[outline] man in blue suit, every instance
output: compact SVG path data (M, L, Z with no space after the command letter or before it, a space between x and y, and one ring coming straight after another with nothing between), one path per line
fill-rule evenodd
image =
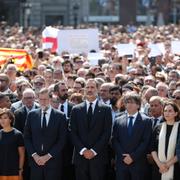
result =
M62 161L62 150L64 146L66 137L67 125L65 115L61 112L54 109L50 106L50 100L49 96L48 89L44 88L44 89L40 90L38 97L40 106L40 109L34 110L29 112L24 130L24 134L25 146L27 150L30 159L31 175L31 180L60 180Z
M139 111L141 104L141 100L139 95L131 92L132 93L127 93L124 97L125 109L126 107L126 112L124 113L115 121L113 129L113 134L112 141L116 156L116 179L127 180L144 180L145 175L147 171L147 162L146 155L148 151L148 146L150 142L152 125L151 126L151 121L148 117L141 113Z

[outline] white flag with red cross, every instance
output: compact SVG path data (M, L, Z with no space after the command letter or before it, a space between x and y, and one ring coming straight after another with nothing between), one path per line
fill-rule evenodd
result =
M59 30L55 28L51 27L47 27L43 30L42 35L42 48L45 49L50 49L52 53L53 52L57 52L58 50L58 34Z

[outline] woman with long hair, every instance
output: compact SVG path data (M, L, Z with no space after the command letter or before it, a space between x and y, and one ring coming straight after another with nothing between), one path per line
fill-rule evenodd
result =
M179 121L179 109L177 105L172 101L166 101L164 105L163 110L163 114L164 122L157 126L156 127L153 132L152 143L152 151L151 153L153 158L155 162L155 165L153 166L152 179L155 180L179 180L180 178L180 169L177 160L177 156L175 151L179 132L180 132Z

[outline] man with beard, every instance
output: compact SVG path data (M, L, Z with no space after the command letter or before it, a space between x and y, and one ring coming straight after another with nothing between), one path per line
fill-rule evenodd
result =
M59 107L58 109L63 112L66 116L67 124L67 129L68 129L66 142L63 151L63 170L62 179L65 180L69 180L74 179L74 169L72 163L73 147L72 142L70 136L69 128L68 127L70 114L72 109L73 105L72 103L68 102L68 90L67 86L64 81L59 81L59 82L55 84L54 88L54 92L59 98L59 103L60 101Z
M109 92L111 96L110 101L112 117L112 126L114 123L115 119L121 115L121 113L119 109L118 108L117 103L120 98L121 98L122 94L122 90L119 86L113 85L115 86L110 87ZM115 178L115 172L114 168L115 164L115 154L113 149L111 143L109 143L108 148L108 155L109 161L107 167L106 176L106 180L114 180Z
M73 104L69 102L68 101L68 89L66 83L63 81L59 81L59 82L55 84L54 89L55 95L56 93L59 97L60 101L59 110L65 113L67 119L69 119L71 111Z
M112 110L112 119L114 123L115 120L120 114L121 113L117 106L117 103L120 98L121 98L122 94L122 89L118 86L112 86L109 91L111 96L110 101L111 106Z

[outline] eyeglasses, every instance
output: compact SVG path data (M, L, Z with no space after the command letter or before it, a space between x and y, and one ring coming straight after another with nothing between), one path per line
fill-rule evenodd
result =
M45 83L41 82L34 82L35 85L39 85L41 86Z
M177 96L178 97L174 96L171 98L178 100L180 100L180 95L179 97Z
M30 100L34 99L34 97L24 97L25 100Z

